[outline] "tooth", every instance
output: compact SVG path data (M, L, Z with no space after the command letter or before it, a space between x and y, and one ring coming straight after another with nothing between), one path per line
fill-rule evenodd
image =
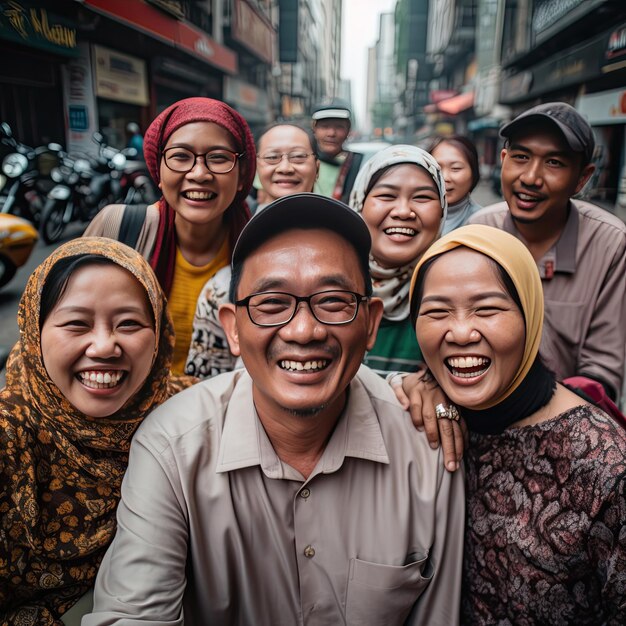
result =
M303 364L299 362L296 362L296 369L299 371L303 370L304 368Z
M101 383L103 382L103 374L100 372L99 372L96 377L96 382Z
M111 379L111 374L107 372L107 373L104 374L103 378L103 382L109 384L107 383L111 383L112 377Z
M89 380L92 382L96 382L97 378L97 374L95 372L91 372L89 376Z
M310 370L313 366L313 364L309 361L307 361L304 366L305 371L306 370Z

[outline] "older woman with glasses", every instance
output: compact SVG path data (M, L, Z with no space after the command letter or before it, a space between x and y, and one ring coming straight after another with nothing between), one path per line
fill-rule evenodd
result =
M312 132L294 123L281 122L266 128L257 140L257 181L264 195L256 210L262 208L271 202L281 197L302 192L312 192L319 173L320 163L317 154L317 146Z
M228 268L232 247L251 214L245 201L255 175L256 155L253 137L245 120L225 103L207 98L197 97L182 100L165 109L150 125L144 139L144 154L149 171L163 194L158 202L146 208L117 205L106 207L90 224L85 235L111 237L134 247L150 262L168 299L168 306L173 319L176 338L172 372L204 377L232 369L234 361L220 326L213 313L227 298L228 275L222 281L220 271Z

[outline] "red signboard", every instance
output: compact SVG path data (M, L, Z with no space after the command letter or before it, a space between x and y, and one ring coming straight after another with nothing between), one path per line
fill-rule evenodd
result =
M118 21L129 24L137 29L193 55L211 65L225 72L232 74L237 74L237 56L233 51L215 42L210 36L199 29L188 24L172 18L152 7L142 3L125 0L85 0L85 5Z

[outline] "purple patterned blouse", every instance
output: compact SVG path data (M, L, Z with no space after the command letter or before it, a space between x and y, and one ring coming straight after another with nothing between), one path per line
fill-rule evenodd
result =
M600 410L589 406L580 406L540 424L509 430L494 436L472 435L466 461L468 498L462 610L463 624L534 625L626 625L626 430Z

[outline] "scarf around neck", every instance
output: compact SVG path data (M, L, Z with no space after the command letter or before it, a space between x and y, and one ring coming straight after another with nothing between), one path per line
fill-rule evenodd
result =
M139 253L120 243L105 238L78 238L61 246L37 268L28 281L17 312L20 338L10 355L7 367L6 386L0 393L0 467L3 475L0 484L0 587L0 623L40 626L61 623L57 620L94 582L98 566L115 532L115 515L132 436L145 416L168 397L191 383L189 378L172 380L169 373L174 341L173 329L163 294L151 269ZM53 267L59 260L83 254L95 254L105 257L132 274L146 290L155 321L155 340L151 369L142 387L115 415L104 418L91 418L81 413L68 402L48 375L43 360L40 337L40 311L42 290Z
M482 208L475 203L469 194L457 203L448 205L448 210L446 219L443 228L442 236L443 235L447 234L453 230L467 224L468 221L472 215Z

